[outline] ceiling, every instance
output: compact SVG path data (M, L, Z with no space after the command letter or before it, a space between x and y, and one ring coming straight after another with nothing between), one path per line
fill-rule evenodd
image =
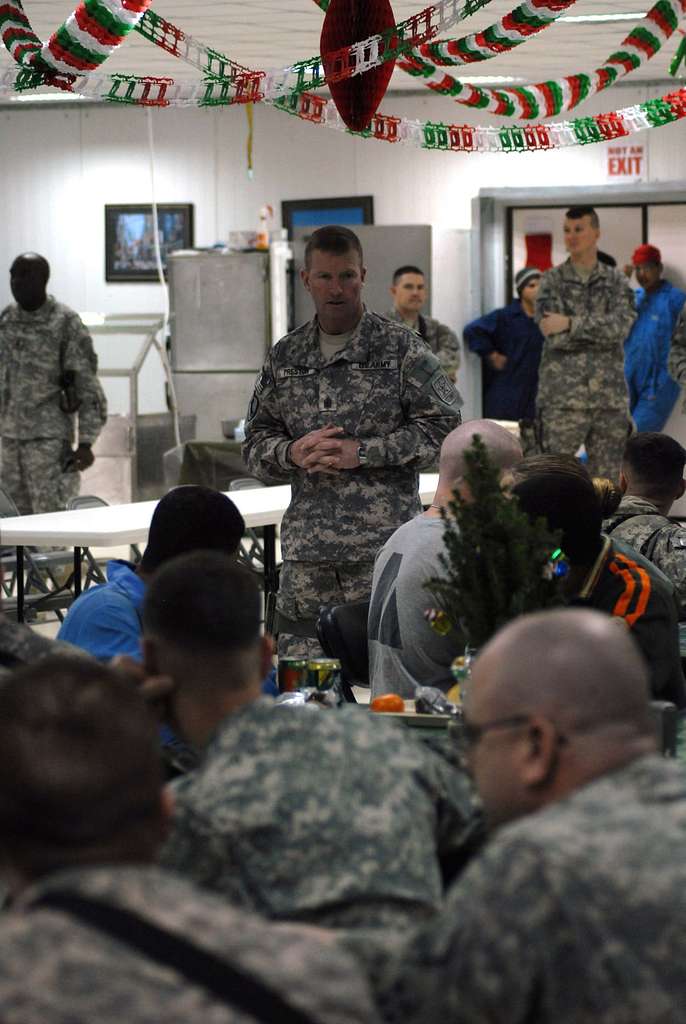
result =
M244 65L257 69L280 68L317 53L323 15L312 0L181 0L154 0L153 9L190 35ZM596 68L616 47L639 19L633 16L625 21L581 24L559 22L510 53L470 66L452 70L465 79L486 75L503 75L534 82ZM175 59L134 32L104 66L101 70L170 76L179 80L199 77L196 69ZM24 8L38 35L45 40L72 11L77 0L24 0ZM651 6L643 0L579 0L566 14L581 15L604 13L640 13ZM453 38L486 28L514 7L517 0L492 0L482 11L454 27L449 34ZM668 80L667 67L678 43L676 34L654 58L626 79L630 82ZM416 79L396 69L390 86L394 90L427 91ZM422 8L412 0L390 0L398 22ZM0 70L15 66L4 48L0 53Z

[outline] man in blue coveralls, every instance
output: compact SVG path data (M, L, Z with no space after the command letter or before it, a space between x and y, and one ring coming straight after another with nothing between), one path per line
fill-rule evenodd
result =
M640 287L635 295L638 314L625 343L625 374L629 392L630 410L638 431L662 431L679 394L679 386L668 373L667 365L671 340L677 320L686 300L686 293L662 278L662 266L660 249L644 243L635 250L631 261Z
M481 356L483 367L483 417L491 419L520 421L521 440L526 454L533 454L536 449L532 429L535 417L535 402L538 383L538 371L544 338L533 317L536 297L542 274L537 268L527 267L520 270L515 277L515 286L519 297L506 307L497 309L469 323L464 329L464 340L471 350Z

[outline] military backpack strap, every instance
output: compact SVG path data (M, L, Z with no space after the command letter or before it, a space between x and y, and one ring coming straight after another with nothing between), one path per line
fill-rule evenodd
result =
M203 949L182 937L160 927L133 912L101 900L66 891L61 890L46 893L32 904L32 908L49 909L60 911L107 935L165 967L170 967L192 984L205 989L220 1002L265 1024L315 1024L314 1018L289 1004L280 994L246 972L207 950Z
M648 536L641 546L640 552L644 557L650 561L653 561L653 557L660 535L664 528L665 524L662 524Z

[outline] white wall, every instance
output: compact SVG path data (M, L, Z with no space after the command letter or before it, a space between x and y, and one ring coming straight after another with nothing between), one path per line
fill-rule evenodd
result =
M270 108L255 108L254 177L249 181L246 166L246 117L243 109L153 111L158 202L192 202L195 206L195 242L202 247L226 238L228 231L255 229L262 204L273 205L278 227L281 200L372 193L375 201L375 221L380 224L429 223L435 227L433 313L458 327L475 312L462 276L469 272L452 257L451 232L471 227L471 199L484 187L609 184L605 144L549 153L506 155L443 154L351 137L306 123ZM104 204L151 201L151 185L145 110L86 106L77 109L3 108L1 115L0 193L4 198L4 229L0 236L0 271L21 251L35 248L48 258L53 268L51 290L60 300L81 311L146 312L161 309L160 287L152 284L107 284L104 279ZM685 125L677 124L640 134L648 152L648 171L651 181L683 179L686 148ZM420 119L486 123L486 117L439 97L393 95L383 103L384 111ZM655 95L656 89L616 88L583 109L583 113L626 106ZM0 273L0 306L10 299L6 275Z
M373 193L377 224L430 223L440 230L469 228L471 220L470 202L482 187L607 184L605 144L549 153L506 155L443 154L361 139L305 123L268 107L255 108L254 179L248 179L245 160L246 120L243 109L153 111L158 202L194 202L197 245L209 245L224 238L229 230L255 229L261 204L272 203L278 220L281 199ZM53 292L75 308L112 312L147 311L160 306L157 285L104 283L104 204L150 201L151 193L146 123L144 110L103 106L87 109L3 108L0 118L2 145L0 188L4 201L4 229L0 238L0 268L23 249L43 251L53 265ZM683 179L686 141L683 123L642 133L640 139L648 146L650 179L660 181ZM486 118L442 98L393 95L384 102L385 111L413 117L485 123ZM646 99L652 90L623 88L605 93L592 109L610 109ZM0 277L0 304L10 299L5 276Z

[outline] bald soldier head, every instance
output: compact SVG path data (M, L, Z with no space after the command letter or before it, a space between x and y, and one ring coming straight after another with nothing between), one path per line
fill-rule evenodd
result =
M463 499L470 500L469 488L464 479L466 467L465 452L470 449L474 436L479 435L487 450L491 462L502 472L509 469L522 459L522 450L518 440L507 430L494 421L487 419L475 419L462 424L447 435L441 447L439 467L439 480L433 506L446 505L452 498L453 492L457 490Z
M619 768L638 757L657 749L649 702L649 673L640 651L621 620L587 609L564 609L525 616L504 627L482 651L475 663L465 716L465 741L469 765L491 826L495 827L555 802L598 777Z

